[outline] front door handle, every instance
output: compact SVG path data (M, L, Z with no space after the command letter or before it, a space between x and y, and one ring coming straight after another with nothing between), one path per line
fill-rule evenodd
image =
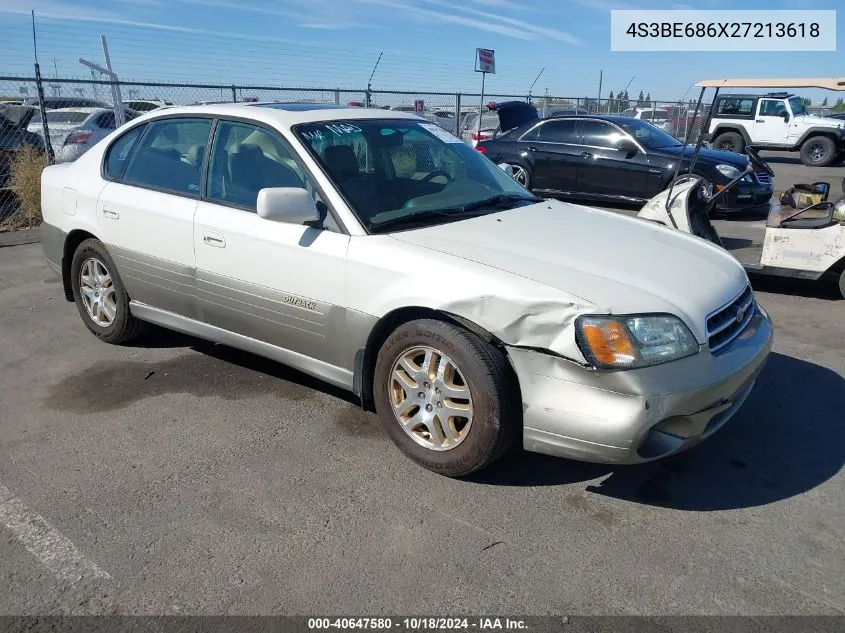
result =
M210 246L220 248L224 248L226 244L225 238L220 233L214 232L204 232L202 238L204 243Z
M586 158L593 158L594 156L594 154L589 152L584 151L582 152L581 153L581 157Z
M115 209L111 207L105 206L102 209L103 216L110 219L115 219L115 220L119 219L119 212Z
M765 122L765 119L756 119L756 122L761 123Z
M538 150L534 147L529 147L528 146L527 151L531 152L535 152Z

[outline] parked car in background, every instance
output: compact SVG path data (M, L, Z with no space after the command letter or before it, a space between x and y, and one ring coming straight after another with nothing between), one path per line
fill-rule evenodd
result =
M473 148L481 141L492 139L499 127L499 118L498 113L494 110L487 110L481 114L481 124L479 129L479 111L471 112L464 115L461 126L461 139Z
M682 159L680 173L684 172L693 150L659 128L641 119L609 115L576 116L541 120L528 110L510 118L514 127L476 148L498 164L505 163L512 165L517 182L538 193L589 200L643 203L670 186L678 160ZM717 190L738 176L749 164L746 156L703 148L696 162L693 173ZM774 188L768 174L761 172L748 176L720 202L718 209L722 211L767 207Z
M581 107L573 106L545 106L538 109L539 118L550 118L562 116L588 114L587 110Z
M411 113L426 119L446 130L454 133L455 126L453 117L451 118L440 111L434 111L424 107L423 112L419 113L415 111L414 106L401 105L401 106L392 106L389 110L401 112Z
M634 108L623 111L619 116L634 118L647 121L655 126L671 135L675 133L675 126L669 111L665 109L655 108Z
M95 99L79 97L68 97L60 96L58 97L44 97L44 109L53 110L51 109L90 107L91 108L108 108L113 106L102 101ZM22 101L24 105L40 106L38 97L29 97Z
M731 94L719 95L715 101L713 115L705 139L711 141L713 147L739 153L744 152L746 145L758 149L799 152L803 165L821 167L845 160L845 122L838 118L814 116L807 113L801 97L790 93L780 92L763 94Z
M162 100L131 100L129 101L124 101L124 106L137 112L145 112L168 106L172 106L173 102Z
M715 245L652 223L601 210L534 197L491 162L429 122L409 114L357 108L224 105L156 110L128 124L72 164L47 166L42 176L42 250L85 326L99 341L128 344L150 322L279 361L355 395L365 409L376 412L390 439L414 462L443 475L462 476L490 465L516 442L529 451L613 464L643 463L683 451L709 438L742 407L771 349L772 327L767 313L757 305L742 265ZM221 413L213 401L198 402L210 416ZM740 310L746 315L726 332L722 326Z
M45 145L41 136L28 130L27 127L34 116L38 113L37 109L31 106L0 104L0 187L7 187L16 152L27 146L34 148L40 151L45 151ZM0 209L0 214L4 213Z
M114 110L110 108L65 108L47 111L46 113L51 145L57 163L73 161L83 154L100 140L104 138L116 128ZM43 135L40 112L30 121L28 129L32 133ZM141 113L128 109L124 109L125 123L137 117Z

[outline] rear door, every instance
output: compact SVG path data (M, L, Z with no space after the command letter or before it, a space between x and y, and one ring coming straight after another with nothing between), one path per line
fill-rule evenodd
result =
M211 118L173 118L159 120L132 129L111 145L106 156L106 176L111 180L100 194L97 205L97 215L102 234L116 261L118 269L130 296L136 301L193 318L197 316L194 288L194 270L193 221L202 186L203 160L212 125ZM193 151L196 146L204 151Z
M620 141L632 138L616 126L605 121L582 118L579 122L579 136L580 144L577 189L584 194L616 198L632 198L643 199L651 197L650 184L653 178L647 155L641 150L633 154L619 148Z
M569 193L577 191L577 171L580 160L580 149L577 144L576 119L551 119L542 121L523 136L518 143L521 151L532 164L534 179L533 189Z

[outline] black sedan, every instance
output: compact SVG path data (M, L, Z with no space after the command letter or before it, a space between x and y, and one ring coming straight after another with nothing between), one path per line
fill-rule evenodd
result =
M539 120L527 104L513 105L515 112L500 112L500 118L514 125L494 139L480 143L476 148L498 164L512 164L516 180L535 192L552 197L568 197L604 202L643 203L670 185L678 159L682 161L679 174L686 173L694 149L645 121L628 117L595 115L561 117ZM746 169L749 161L744 155L702 148L692 171L719 190ZM768 205L774 188L771 179L764 171L747 175L718 205L719 210L747 210Z

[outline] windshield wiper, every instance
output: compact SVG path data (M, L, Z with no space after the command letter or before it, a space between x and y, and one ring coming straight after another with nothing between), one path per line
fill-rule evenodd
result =
M499 194L479 201L460 206L429 210L424 210L406 215L368 223L369 230L376 229L380 230L417 224L421 222L444 218L457 220L482 215L481 211L488 209L501 210L523 201L533 203L542 202L543 198L513 194Z

